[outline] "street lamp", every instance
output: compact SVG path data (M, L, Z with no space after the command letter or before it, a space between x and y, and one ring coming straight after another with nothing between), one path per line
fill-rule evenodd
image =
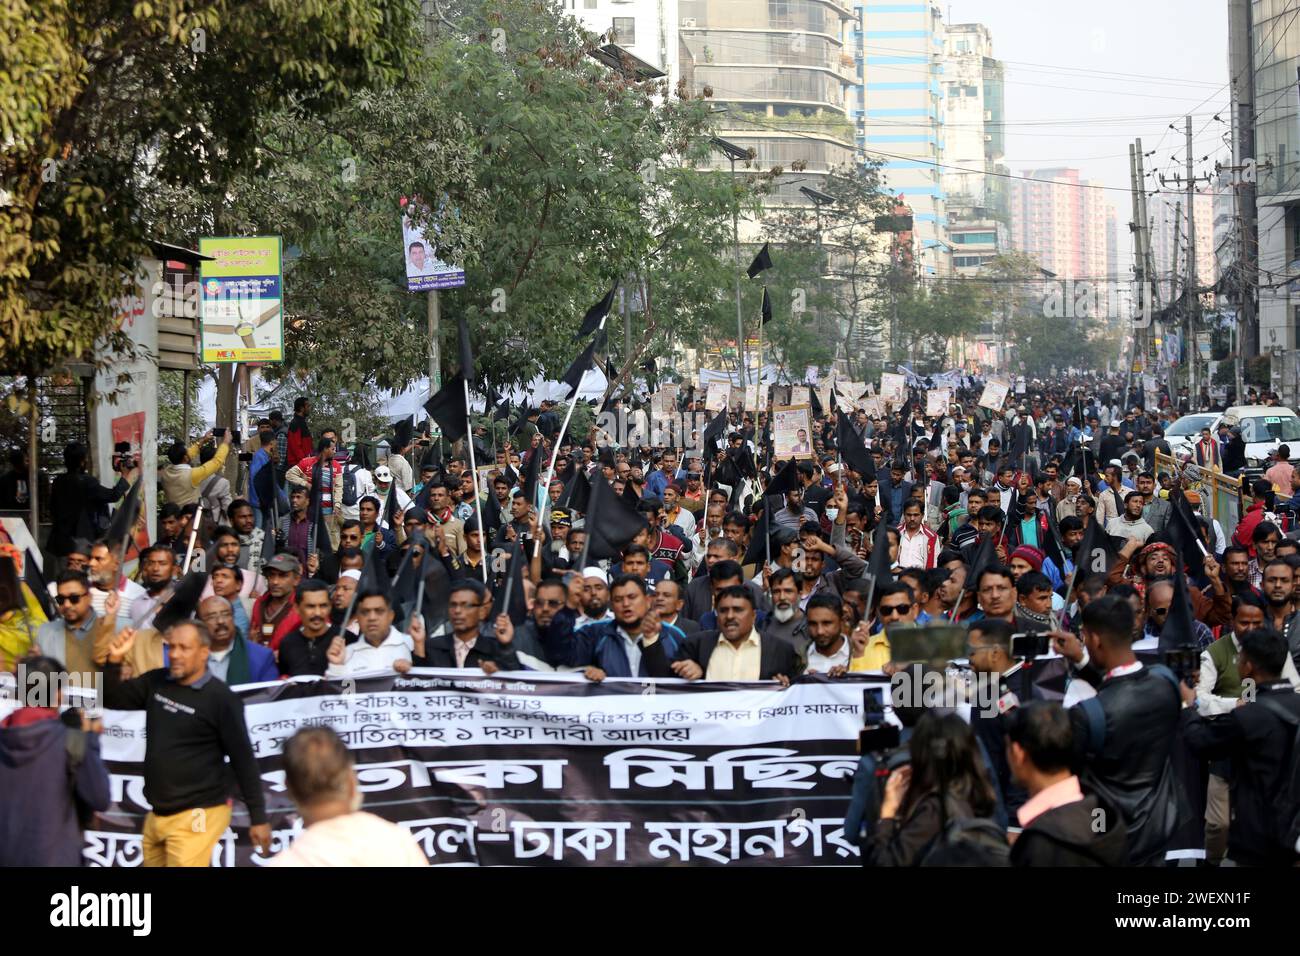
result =
M833 205L836 201L833 196L811 187L801 185L798 190L814 205L816 221L817 243L819 255L818 259L819 281L827 271L821 253L823 243L821 217L820 213L823 206ZM820 318L814 313L816 322Z
M738 237L738 197L735 193L735 164L737 160L747 160L751 157L748 149L713 135L710 139L710 145L724 154L730 160L733 189L733 245L735 260L735 284L737 331L737 355L739 378L742 388L747 382L747 367L744 360L744 337L741 307L741 287L740 278L741 264Z

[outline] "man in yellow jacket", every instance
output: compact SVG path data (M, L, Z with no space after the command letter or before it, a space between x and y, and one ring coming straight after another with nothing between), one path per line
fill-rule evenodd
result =
M231 433L228 429L213 458L198 467L190 464L199 457L200 445L212 441L214 436L209 430L200 441L187 448L180 442L175 443L166 451L170 463L160 471L159 477L168 501L182 507L199 501L199 488L205 480L223 468L230 449Z
M891 650L886 629L902 625L915 625L919 607L911 586L904 582L893 582L882 586L876 591L877 615L882 628L875 633L870 633L870 620L865 620L856 627L850 638L853 655L848 668L850 672L881 671L890 661Z

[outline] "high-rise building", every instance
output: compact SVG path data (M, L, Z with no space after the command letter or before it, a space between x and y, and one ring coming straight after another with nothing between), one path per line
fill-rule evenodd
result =
M1176 195L1166 193L1148 201L1151 245L1156 273L1159 277L1159 294L1161 302L1168 303L1173 299L1175 287L1181 295L1188 272L1187 259L1189 248L1187 232L1187 213ZM1193 212L1196 246L1196 285L1200 287L1213 284L1218 277L1214 240L1215 197L1205 188L1194 193ZM1175 234L1178 240L1175 259Z
M970 276L1009 247L1007 171L999 162L1004 153L1004 83L1002 63L992 57L992 36L983 24L949 24L945 31L945 60L943 78L943 164L940 180L945 193L954 273Z
M849 108L858 128L858 141L868 156L881 158L887 186L913 211L919 272L924 275L946 275L951 273L951 247L948 242L948 217L940 164L945 156L941 108L944 49L944 27L940 5L934 2L899 4L868 0L854 7L860 14L860 24L852 35L856 56L862 65L861 83L854 88Z
M608 42L614 43L667 75L670 90L674 88L679 78L678 0L564 0L566 10L591 31L609 38Z
M716 129L719 136L744 148L752 148L759 168L781 167L787 171L765 201L770 204L808 204L799 190L800 185L816 187L818 179L836 166L848 166L854 159L853 129L846 112L846 92L857 79L853 59L844 50L844 26L854 15L842 0L679 0L677 7L681 75L694 93L709 89L719 113Z
M1052 168L1024 171L1011 179L1010 199L1011 213L1011 241L1013 248L1033 257L1041 267L1059 278L1098 283L1112 281L1115 277L1114 245L1108 241L1108 218L1113 218L1114 211L1099 184L1083 179L1079 170L1071 168Z

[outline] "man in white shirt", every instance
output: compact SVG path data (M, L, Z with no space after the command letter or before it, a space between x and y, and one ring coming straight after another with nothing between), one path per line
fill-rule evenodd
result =
M328 652L329 667L326 672L327 677L338 678L373 672L398 671L396 665L399 661L412 662L413 640L393 627L394 615L388 595L377 591L365 591L357 596L355 617L360 626L361 640L346 645L342 636L335 636Z
M809 599L805 614L807 632L812 642L807 652L806 673L829 674L834 667L848 668L850 660L850 643L842 631L843 614L841 598L829 593L815 594Z
M332 727L316 726L299 729L286 743L282 757L286 788L294 801L306 828L290 847L269 861L270 866L428 866L428 859L409 830L361 810L363 799L358 786L351 755Z
M115 590L118 594L117 621L116 626L118 630L131 626L134 602L146 595L145 588L122 575L118 551L120 543L111 544L101 541L94 544L91 549L89 570L92 583L91 594L92 605L97 615L103 615L109 593Z

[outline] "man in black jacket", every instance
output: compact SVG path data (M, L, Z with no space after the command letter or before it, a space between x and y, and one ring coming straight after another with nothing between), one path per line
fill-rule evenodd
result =
M1242 635L1236 665L1243 682L1254 681L1255 699L1224 714L1205 717L1189 707L1185 736L1188 746L1209 760L1231 759L1230 790L1231 821L1229 825L1228 857L1239 865L1264 866L1294 866L1298 853L1283 840L1291 821L1277 818L1277 811L1286 805L1285 796L1295 755L1291 752L1300 720L1300 695L1280 676L1289 654L1287 641L1275 631L1261 628ZM1184 701L1195 703L1195 691L1187 687L1183 692Z
M701 679L731 681L780 680L784 685L801 670L797 652L789 642L763 635L755 628L756 610L752 592L744 585L735 585L722 590L714 599L719 630L701 631L686 637L672 665L674 674L689 680Z
M120 666L135 641L135 629L123 629L110 646L105 671L105 705L113 709L146 711L145 795L152 808L144 821L142 849L144 866L209 866L213 849L231 822L226 762L228 758L250 816L249 838L264 855L270 851L271 835L258 767L248 735L242 701L223 681L215 679L207 667L212 637L201 622L186 620L171 627L167 633L168 667L154 670L122 683Z
M1011 863L1018 866L1124 866L1128 859L1127 834L1122 818L1097 795L1083 792L1079 779L1069 768L1073 759L1073 734L1070 717L1059 703L1039 700L1014 709L1006 715L1007 744L1006 757L1012 775L1029 796L1015 812L1022 830L1011 849Z
M118 458L119 478L112 488L102 486L94 477L86 472L86 448L75 441L64 448L65 474L56 477L52 483L50 501L51 526L46 548L53 555L63 558L71 551L74 537L98 537L108 528L109 520L107 505L120 500L138 473L129 457Z
M1126 598L1110 595L1091 602L1081 612L1081 638L1065 632L1053 633L1053 646L1070 661L1079 676L1097 689L1097 695L1070 709L1077 755L1083 762L1082 779L1086 790L1096 793L1122 814L1129 831L1130 864L1145 865L1163 862L1165 849L1187 812L1171 761L1183 704L1178 679L1163 665L1144 666L1133 652L1134 611Z
M448 603L448 618L452 633L424 639L422 622L412 621L411 635L415 648L412 658L414 666L446 668L480 668L488 674L501 670L521 670L512 644L514 629L507 614L498 615L494 637L483 634L480 625L492 605L492 596L481 582L470 578L463 578L452 583Z

